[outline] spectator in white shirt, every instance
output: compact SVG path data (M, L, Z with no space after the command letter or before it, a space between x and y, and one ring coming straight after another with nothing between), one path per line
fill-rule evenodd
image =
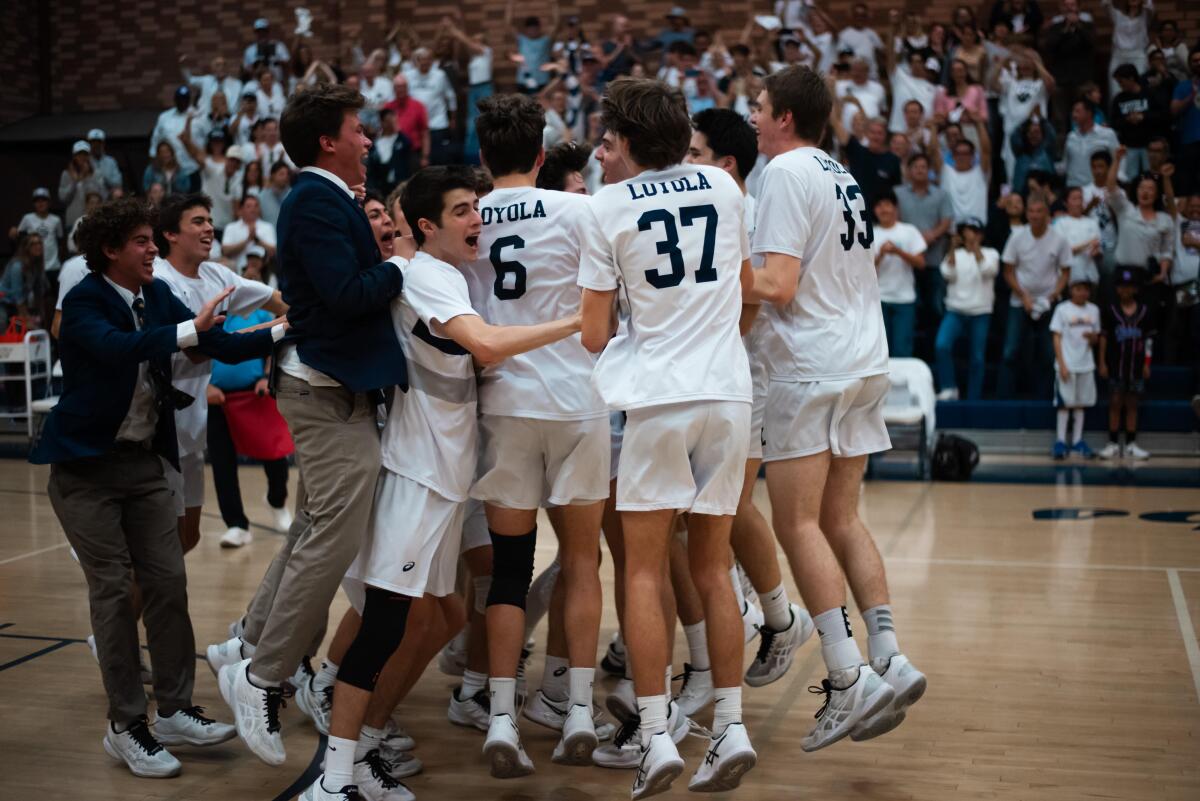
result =
M201 191L209 197L212 204L210 212L218 236L234 220L234 203L243 194L242 169L248 159L241 145L228 145L224 131L216 130L209 134L204 152L191 143L191 137L184 137L183 141L193 159L202 163L201 174ZM248 144L245 149L253 150Z
M1095 123L1095 108L1088 100L1081 98L1072 103L1071 118L1075 128L1067 135L1061 172L1065 174L1065 178L1067 186L1086 186L1092 177L1092 154L1102 150L1111 154L1115 153L1119 145L1118 139L1114 131L1109 127Z
M924 238L916 227L898 220L898 204L895 196L890 190L876 197L873 207L877 222L874 228L874 257L889 353L892 357L907 358L912 356L916 317L916 295L914 270L924 270L926 265L923 255L927 247Z
M395 98L390 77L380 74L380 65L385 56L384 50L376 50L363 62L360 72L360 92L364 97L368 106L377 111L381 107Z
M1056 85L1053 78L1045 68L1037 52L1015 45L1011 48L1016 55L1009 65L1000 64L994 82L1000 92L1000 106L1004 135L1001 151L1006 170L1006 176L1011 180L1014 173L1015 159L1011 146L1012 134L1036 112L1043 119L1047 118L1047 107L1048 99Z
M252 145L252 134L260 118L257 90L252 87L247 87L243 92L237 113L230 122L229 130L234 143L241 145Z
M464 146L464 160L470 164L479 164L479 145L475 122L478 112L478 101L493 95L493 52L487 41L486 35L482 32L469 36L452 20L448 19L445 23L446 32L467 50L468 55L467 76L467 107L466 134ZM588 57L595 61L595 57L591 52L591 48L585 46Z
M1099 273L1096 262L1101 253L1101 238L1100 229L1095 219L1085 214L1084 196L1082 187L1068 187L1065 198L1066 214L1056 217L1053 223L1054 228L1066 238L1072 254L1069 283L1073 284L1081 280L1094 285L1099 282Z
M295 165L288 156L280 139L278 119L266 118L261 121L258 127L258 142L256 148L257 157L262 166L264 174L268 174L274 164L282 161L294 170Z
M953 163L940 171L940 184L949 196L956 225L968 219L987 219L987 197L990 180L991 156L991 143L982 121L975 117L974 121L981 144L977 159L975 145L967 137L961 137L954 143L952 153ZM965 110L964 115L971 115L971 111Z
M572 132L565 119L568 111L567 93L557 81L548 87L549 91L543 91L543 103L545 110L545 126L543 132L543 147L548 150L556 145L572 141Z
M279 80L271 68L263 67L257 73L257 82L252 82L246 86L255 90L257 101L257 110L260 116L278 119L282 114L287 101Z
M242 89L242 81L230 73L226 59L222 56L215 56L210 63L210 73L205 75L196 75L187 67L188 55L181 55L179 61L182 75L185 81L199 93L198 105L201 111L207 114L211 110L213 95L218 92L224 93L227 102L240 96Z
M1107 8L1111 15L1113 25L1111 55L1107 73L1109 77L1110 98L1115 97L1121 89L1112 75L1118 66L1125 63L1133 64L1139 75L1145 72L1148 66L1146 51L1150 43L1150 28L1153 15L1153 4L1148 0L1117 0L1117 6L1110 0L1101 0L1101 4Z
M192 182L186 191L197 191L199 184L199 165L181 141L190 118L194 113L191 108L192 96L190 88L186 85L182 85L176 89L173 99L173 107L162 112L159 116L150 139L149 156L153 158L159 153L159 145L164 142L170 145L178 164L179 171L183 179Z
M243 60L243 65L246 70L252 72L259 66L267 66L273 70L278 80L282 81L284 77L284 69L289 60L289 54L287 49L281 42L272 40L270 36L270 25L268 20L264 18L257 18L253 25L256 41L245 49Z
M414 68L406 71L409 85L409 94L425 107L428 117L430 144L429 163L436 165L451 163L454 159L452 133L455 126L455 114L457 106L456 94L445 72L434 64L432 52L427 48L422 47L413 52Z
M51 194L47 187L37 187L32 194L33 210L23 216L18 225L9 229L9 238L14 241L27 234L36 234L41 238L43 246L43 262L46 273L51 274L56 273L61 267L59 254L64 235L64 227L62 219L49 211Z
M957 400L959 394L953 359L955 345L965 332L968 338L968 376L966 399L978 400L982 397L987 339L994 302L994 280L999 272L1000 257L995 249L982 247L984 222L977 219L969 219L962 222L952 242L950 250L939 269L946 283L946 310L937 333L935 351L940 400Z
M239 218L226 227L221 242L223 254L228 258L234 259L239 272L245 265L248 247L256 244L263 248L267 259L274 258L276 247L276 227L260 218L261 209L259 200L256 194L247 193L242 199Z
M890 132L905 132L904 107L911 100L919 101L925 116L932 112L938 87L929 79L937 76L930 72L938 67L936 59L931 58L927 60L924 51L913 51L908 54L906 64L898 64L896 50L896 27L901 14L893 9L890 15L889 41L893 44L887 48L885 57L891 83L892 97L892 107L888 127Z
M1112 162L1112 154L1105 150L1093 152L1090 161L1092 182L1082 187L1082 194L1085 212L1090 217L1096 221L1100 232L1101 244L1101 263L1102 271L1106 276L1112 273L1116 266L1115 254L1117 235L1115 217L1107 202L1106 191L1107 174Z
M849 79L839 79L836 84L837 97L854 101L845 103L843 107L843 125L848 129L852 128L853 117L860 109L866 119L872 119L882 116L887 107L887 92L878 81L871 79L868 62L860 58L855 58L850 62Z
M878 54L885 49L883 41L875 31L869 27L870 15L868 8L864 3L857 3L853 6L851 24L839 32L837 41L839 50L846 48L852 50L855 56L867 61L871 78L877 78L879 74L878 65Z

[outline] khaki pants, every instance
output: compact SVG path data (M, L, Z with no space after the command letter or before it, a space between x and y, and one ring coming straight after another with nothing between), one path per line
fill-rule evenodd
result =
M290 677L327 622L328 608L364 539L381 464L380 448L375 407L364 393L354 394L341 387L316 387L286 374L280 374L276 396L278 408L289 424L303 478L305 498L300 506L310 522L305 529L294 525L288 537L296 536L288 554L286 544L276 559L282 569L269 614L258 638L250 670L265 681L280 682ZM267 575L278 566L274 562Z
M120 727L147 713L146 699L141 680L137 621L130 600L130 571L143 594L143 620L147 633L158 713L166 716L191 705L195 668L195 643L187 606L186 574L173 503L159 456L145 448L122 445L108 454L52 465L48 489L50 501L77 556L88 583L90 615L104 687L109 699L109 718Z

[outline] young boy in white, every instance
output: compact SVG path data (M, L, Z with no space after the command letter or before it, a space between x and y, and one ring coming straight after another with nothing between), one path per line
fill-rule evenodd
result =
M590 381L595 359L574 336L485 368L480 377L480 475L470 495L484 502L493 548L493 572L487 600L491 703L489 731L484 747L494 777L511 778L533 772L533 765L521 747L516 722L516 674L526 637L525 604L533 574L539 506L558 506L561 521L559 557L568 619L569 709L553 761L590 766L597 739L592 718L592 690L601 606L598 566L600 524L609 481L610 437L608 409ZM579 313L580 225L586 220L588 197L536 188L536 178L544 157L541 140L546 118L541 105L528 96L511 94L481 100L476 126L483 162L492 175L494 189L481 200L480 258L468 267L476 285L490 289L476 304L484 319L495 325L525 325Z
M886 339L890 357L907 358L912 356L916 316L915 270L925 270L924 252L927 246L921 232L913 225L899 221L896 197L889 190L875 199L874 209L878 223L874 228L874 258L884 319Z
M644 751L631 794L636 800L666 790L684 767L667 728L671 712L664 675L671 646L659 597L675 513L689 511L689 552L693 579L703 599L716 696L712 743L707 758L689 784L690 790L731 790L757 759L741 721L742 622L730 581L730 528L742 486L751 414L751 383L748 361L739 334L741 284L750 285L749 248L742 220L744 198L733 179L720 168L682 164L692 132L682 93L656 80L620 79L611 83L603 102L603 122L634 177L602 189L590 202L579 281L583 289L583 344L600 355L593 380L609 407L626 411L627 419L617 481L617 500L625 535L625 603L638 614L625 617L626 637L633 670ZM630 312L626 330L609 341L615 327L614 300L619 291Z
M772 158L762 177L753 252L763 263L754 273L754 296L763 300L772 327L765 351L770 376L764 433L764 455L775 530L809 609L822 610L815 618L829 677L822 682L827 697L814 730L801 741L805 751L824 747L851 733L859 740L895 728L903 709L923 692L926 680L898 653L884 568L870 534L856 514L859 491L867 455L891 447L881 412L889 388L887 353L873 253L873 231L861 189L842 165L818 148L833 102L822 77L806 67L790 67L767 77L755 118L761 152ZM871 667L867 667L852 636L845 608L845 583L848 578L868 626ZM796 622L778 634L785 671L803 634Z
M1089 301L1091 284L1085 279L1073 281L1070 288L1070 301L1056 305L1050 322L1055 356L1055 403L1057 410L1057 437L1051 453L1056 460L1064 459L1071 450L1085 458L1093 458L1094 454L1083 438L1084 417L1086 410L1096 404L1095 363L1093 348L1098 342L1101 329L1099 308ZM1073 416L1071 438L1067 440L1068 415Z
M244 315L261 308L280 316L288 311L279 292L260 282L246 280L223 265L207 260L215 234L211 214L211 199L201 194L168 197L160 207L156 237L163 257L155 260L154 275L168 284L177 298L194 311L226 287L233 287L233 292L222 306L222 313ZM181 351L172 357L172 385L196 399L189 406L175 412L179 450L180 472L167 468L168 482L174 495L184 552L191 550L199 542L201 509L204 498L204 455L207 425L207 393L212 364L206 360L196 364ZM222 545L235 547L249 543L249 532L230 530L222 538ZM276 525L284 532L290 524L290 515L285 507L276 511Z
M379 673L403 638L410 600L427 593L440 597L453 592L462 531L464 504L475 473L477 401L473 359L487 365L567 337L579 330L578 315L530 326L490 326L471 307L467 282L460 270L477 258L481 224L474 171L466 167L431 167L417 173L406 185L400 202L420 250L404 264L405 292L393 303L393 317L410 365L410 389L395 398L382 438L382 470L375 497L372 523L359 555L347 573L347 583L362 585L362 625L338 670L325 771L300 797L305 801L349 801L363 795L373 801L405 801L414 797L377 763L378 736L360 736Z

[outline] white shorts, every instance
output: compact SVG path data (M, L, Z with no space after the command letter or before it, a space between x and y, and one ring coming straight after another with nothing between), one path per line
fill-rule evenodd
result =
M385 469L378 480L370 523L358 555L346 574L345 587L355 582L414 597L429 594L440 597L454 592L465 509L465 503L448 499L424 485Z
M536 509L542 506L559 506L588 503L606 499L609 493L610 427L608 417L566 421L487 415L479 417L480 442L479 477L471 490L471 497L511 509Z
M625 413L621 411L615 411L610 413L610 482L617 478L626 420Z
M867 377L842 380L807 382L769 381L763 433L764 462L776 461L803 457L829 450L834 457L855 457L888 450L891 444L882 412L890 387L890 381L886 373Z
M1056 367L1055 396L1055 402L1056 408L1068 409L1073 408L1087 408L1095 406L1097 398L1096 383L1092 372L1071 373L1069 379L1063 380Z
M177 517L183 517L186 508L194 508L203 506L205 494L204 467L204 455L200 454L183 454L179 455L180 471L176 471L164 458L164 472L173 500Z
M617 486L616 509L624 511L642 511L672 509L710 515L732 515L736 512L744 478L752 404L732 401L697 401L693 402L648 407L628 411Z
M465 502L465 507L460 553L465 553L474 549L491 545L491 538L483 503L473 498Z
M753 394L748 459L763 459L763 430L769 382L769 372L764 362L751 355L750 362Z

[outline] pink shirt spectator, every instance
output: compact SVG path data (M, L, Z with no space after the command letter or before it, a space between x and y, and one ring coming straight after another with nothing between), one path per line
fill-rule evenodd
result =
M969 109L980 119L986 121L988 116L986 97L982 87L978 84L971 84L963 95L957 96L948 95L945 86L939 86L934 100L934 113L949 117L951 112L964 107Z

